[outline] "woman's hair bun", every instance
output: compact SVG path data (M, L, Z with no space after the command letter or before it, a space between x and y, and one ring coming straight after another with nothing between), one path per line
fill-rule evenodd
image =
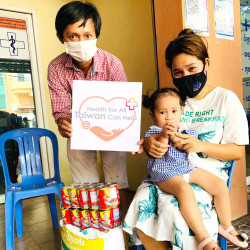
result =
M195 35L194 31L190 28L185 28L187 29L183 29L179 34L178 37L189 35Z

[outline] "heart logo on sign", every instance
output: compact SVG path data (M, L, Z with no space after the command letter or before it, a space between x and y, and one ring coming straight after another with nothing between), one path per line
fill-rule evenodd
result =
M91 132L104 141L109 141L114 139L126 130L131 127L134 122L137 118L135 108L138 107L138 102L133 98L127 99L123 97L116 97L109 100L102 97L97 96L93 96L88 98L81 103L79 110L78 116L81 120L83 129L89 129Z

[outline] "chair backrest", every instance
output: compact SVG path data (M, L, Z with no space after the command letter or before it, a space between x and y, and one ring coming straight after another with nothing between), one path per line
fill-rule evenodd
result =
M60 181L59 165L58 154L58 143L56 135L51 131L46 129L36 128L26 128L24 129L18 129L6 132L0 136L0 157L4 173L5 183L6 188L22 188L20 189L28 188L43 187L48 183ZM19 151L21 165L22 177L22 183L12 183L10 180L9 171L7 163L5 149L5 145L8 140L13 140L17 142ZM50 138L52 145L53 149L54 167L54 177L49 179L45 179L43 173L41 157L40 146L39 139L44 136Z
M232 177L233 173L235 164L235 161L232 161L231 167L228 169L228 176L229 176L227 184L229 190L230 192Z

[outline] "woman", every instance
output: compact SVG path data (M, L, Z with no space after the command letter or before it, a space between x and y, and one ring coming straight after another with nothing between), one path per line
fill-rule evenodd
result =
M187 100L181 120L181 126L190 129L194 129L198 134L198 138L191 135L183 134L176 134L181 140L173 146L181 146L187 152L196 152L200 158L202 163L201 167L220 177L226 181L228 179L226 168L231 165L231 161L240 159L244 154L244 145L248 144L248 127L245 113L240 102L235 94L228 90L218 87L214 87L211 83L207 81L207 73L209 65L209 60L207 48L202 38L189 29L185 29L180 33L178 37L169 44L166 50L166 62L171 71L173 82L181 94L187 96ZM143 183L139 188L132 203L125 219L124 230L135 236L133 240L137 241L139 236L146 249L167 249L167 241L173 242L173 248L177 247L183 249L197 249L197 243L192 232L188 227L180 212L177 200L171 195L163 193L154 185L150 183ZM212 196L197 186L192 184L198 204L200 208L204 224L210 236L217 240L218 230L218 222L216 213L212 203ZM162 157L168 148L155 139L157 135L145 139L143 146L147 153L156 158ZM202 249L211 249L208 244Z

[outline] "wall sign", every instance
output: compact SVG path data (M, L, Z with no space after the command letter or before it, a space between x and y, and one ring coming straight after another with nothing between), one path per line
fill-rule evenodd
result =
M189 28L193 29L196 32L202 32L202 34L208 36L209 34L208 15L207 4L207 0L185 0L186 20L186 27Z
M215 27L216 37L225 39L234 40L234 15L233 0L216 0L214 1L215 21Z
M28 46L27 35L26 22L25 20L9 18L4 17L0 17L0 50L1 58L10 59L25 60L29 60L30 58Z

